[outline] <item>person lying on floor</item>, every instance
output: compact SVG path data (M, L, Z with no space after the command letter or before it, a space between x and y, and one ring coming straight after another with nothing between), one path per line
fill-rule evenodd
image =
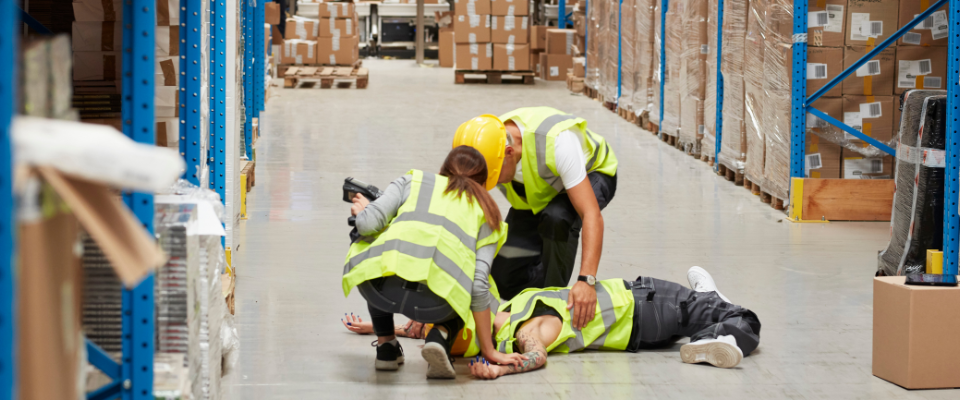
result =
M480 357L471 360L470 368L472 375L485 379L494 379L503 375L530 371L545 366L548 352L564 353L587 349L636 351L661 346L674 340L679 336L690 336L690 343L681 347L681 360L686 363L708 363L721 368L732 368L758 347L761 325L755 313L732 303L718 291L710 274L700 267L692 267L686 275L692 290L672 282L645 277L632 281L613 279L597 282L598 306L595 318L582 330L572 329L572 316L565 300L570 288L527 289L511 300L501 305L495 319L494 330L499 351L507 353L520 352L527 358L519 365L498 365ZM358 317L351 317L343 323L349 330L363 334L373 329ZM409 335L409 324L397 327L398 331Z

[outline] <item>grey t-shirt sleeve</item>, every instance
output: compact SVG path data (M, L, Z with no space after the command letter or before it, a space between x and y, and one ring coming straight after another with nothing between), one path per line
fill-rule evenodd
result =
M499 306L499 302L490 291L489 277L493 260L496 254L497 244L493 243L480 248L477 252L475 273L472 291L472 296L471 311L476 312L483 311L489 308L495 309ZM484 238L492 233L492 229L485 223L479 231L478 238Z
M395 218L401 205L408 199L410 192L412 180L412 175L405 175L392 182L384 191L382 196L369 204L361 213L356 216L356 226L360 235L370 235L379 232L391 221Z

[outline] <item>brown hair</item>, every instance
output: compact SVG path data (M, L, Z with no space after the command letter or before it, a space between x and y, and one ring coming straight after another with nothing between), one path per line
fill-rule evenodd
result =
M449 153L442 166L439 174L448 178L449 182L443 194L456 191L455 197L459 199L464 192L468 193L468 204L475 199L483 211L486 221L491 228L496 231L500 230L501 215L497 205L485 188L488 175L488 171L485 159L479 151L469 146L458 146Z

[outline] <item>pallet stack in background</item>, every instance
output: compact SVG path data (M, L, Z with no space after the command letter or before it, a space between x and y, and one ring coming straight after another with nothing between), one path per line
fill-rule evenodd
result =
M79 0L72 3L75 20L72 24L71 44L73 49L73 83L74 87L73 102L82 122L109 125L121 130L121 77L122 59L121 55L122 41L122 2L118 0L109 1L91 0Z
M455 54L455 62L457 70L468 70L481 71L493 69L493 48L491 38L491 26L492 20L490 0L456 0L454 10L454 25L456 49Z
M179 119L180 102L179 89L180 50L179 19L180 13L178 0L157 0L157 27L155 32L156 44L155 61L156 65L155 88L155 110L157 145L179 149L180 124Z
M354 65L359 59L359 23L354 3L350 2L327 2L319 5L318 14L314 17L293 16L285 20L285 35L282 46L280 64L305 66L312 65Z
M530 3L525 0L456 0L454 5L453 26L453 33L455 68L460 71L533 71L535 62L532 56L535 43L531 37ZM449 30L441 30L441 53L450 50L447 44L451 34ZM499 82L499 75L495 80Z
M776 206L782 205L789 191L793 22L793 2L789 0L724 0L722 36L718 36L717 0L672 0L665 21L661 21L661 0L612 0L592 1L584 19L589 39L586 53L585 92L639 125L662 134L665 141L702 160L719 163L722 174L745 186ZM899 127L899 95L913 88L944 89L947 52L947 9L939 10L815 102L812 106L879 141L894 146ZM930 0L822 0L809 2L807 90L808 97L935 2ZM808 115L805 165L808 178L889 179L893 174L893 157L814 116ZM724 78L722 141L717 160L713 160L716 134L717 70ZM662 123L660 119L661 42L660 31L663 22L666 33ZM717 45L722 43L722 63L717 65ZM617 98L618 59L621 84Z

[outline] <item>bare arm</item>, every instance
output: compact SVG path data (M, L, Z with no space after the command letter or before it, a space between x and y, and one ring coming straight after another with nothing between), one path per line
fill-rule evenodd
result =
M471 361L471 373L475 376L482 379L495 379L500 376L508 374L513 374L532 371L542 367L546 364L547 352L544 343L554 341L560 333L561 328L560 321L551 317L538 317L531 320L517 332L517 347L526 359L516 365L499 365L491 364L483 359Z
M604 223L597 200L589 179L585 179L566 192L582 220L582 255L580 275L591 275L596 276L603 243ZM581 329L594 319L596 310L596 290L585 282L577 282L570 292L568 303L568 309L573 309L573 319L572 324L574 328Z

